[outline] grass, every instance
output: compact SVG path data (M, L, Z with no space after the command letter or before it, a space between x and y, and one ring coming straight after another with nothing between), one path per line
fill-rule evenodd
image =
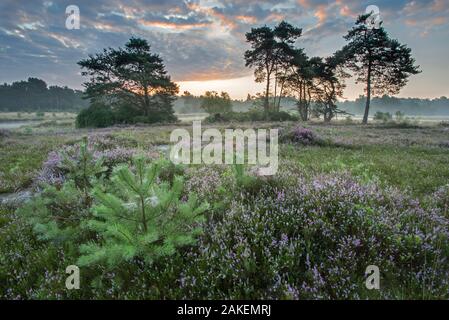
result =
M303 170L314 172L349 171L363 180L377 180L386 185L396 186L403 190L409 190L414 195L421 197L432 192L449 181L449 148L441 148L437 146L449 141L449 130L443 127L433 126L425 126L418 129L386 127L374 124L367 126L336 123L331 125L313 124L306 125L331 144L324 147L298 147L287 145L280 148L280 158L296 161ZM34 174L40 167L49 152L70 139L79 139L89 131L75 129L71 126L52 121L12 130L11 136L0 139L0 193L8 193L27 188L31 182ZM168 144L171 131L178 126L164 126L134 127L95 130L135 140L140 148L161 144ZM222 129L228 127L248 128L254 125L250 123L243 123L238 125L222 124L216 126ZM257 127L266 128L280 126L275 123L260 123ZM188 122L180 124L190 130ZM293 125L285 123L281 126Z
M282 152L285 157L296 160L303 170L313 173L323 173L349 171L364 182L373 181L378 181L385 186L393 186L410 191L413 195L421 197L436 191L441 186L449 183L449 151L441 148L411 147L401 147L375 145L371 146L362 146L353 148L337 147L307 147L300 149L287 145Z
M17 121L40 120L53 120L72 119L72 120L76 117L76 113L66 112L45 112L41 113L35 112L0 112L0 122L7 121Z
M37 136L13 135L12 137L0 140L0 193L10 193L27 188L31 183L36 171L40 168L47 155L52 149L56 149L58 145L62 144L65 140L63 137L47 135L48 136Z

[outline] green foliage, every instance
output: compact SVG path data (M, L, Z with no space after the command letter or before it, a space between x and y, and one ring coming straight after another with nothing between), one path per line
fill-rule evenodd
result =
M403 121L405 118L405 114L401 111L396 111L395 116L396 121Z
M112 103L113 107L123 105L132 106L138 111L138 115L146 118L146 122L173 121L174 113L172 106L178 91L178 86L172 81L166 70L162 58L158 55L151 52L150 46L146 40L132 37L126 44L124 48L113 49L113 48L106 49L95 55L90 55L88 59L81 60L78 64L83 68L82 76L89 76L89 82L85 83L87 96L94 102L99 101ZM122 117L122 121L130 122L128 117Z
M67 182L59 190L52 186L48 186L38 195L18 210L18 213L27 219L40 239L45 240L50 240L55 243L60 244L68 241L72 241L80 238L80 223L89 215L88 206L85 202L85 198L82 192L71 182Z
M88 150L87 142L87 138L84 138L83 142L79 146L79 157L75 159L71 158L67 154L63 154L63 161L62 165L67 172L67 177L74 182L75 186L79 189L85 191L91 189L93 183L99 175L107 170L107 167L103 167L103 159L95 159L93 153Z
M367 14L358 17L355 25L344 38L349 43L339 52L344 58L346 66L356 74L356 83L365 83L367 95L366 104L363 123L367 124L370 106L371 96L386 94L397 94L407 83L410 76L415 75L421 72L415 61L411 53L411 49L397 40L391 38L383 27L370 29L367 25L367 20L371 18L371 14Z
M51 86L47 86L46 82L40 79L31 77L26 80L18 81L9 84L5 83L0 85L0 111L17 111L21 112L34 111L60 111L64 110L69 111L77 111L87 106L87 101L83 100L83 92L79 90L74 90L67 87Z
M266 26L256 28L252 28L250 32L246 33L246 41L251 45L251 49L246 51L244 56L245 60L245 65L255 69L254 74L257 82L266 82L266 88L264 94L264 101L263 108L265 112L279 110L280 98L278 102L275 95L274 102L270 108L270 82L273 76L277 79L275 81L280 80L282 73L289 67L289 63L300 50L294 49L294 44L297 39L301 37L302 33L302 29L295 27L284 21L283 21L273 28Z
M247 112L231 112L224 114L216 114L208 116L205 121L210 123L225 122L232 122L230 121L239 122L267 121L298 121L299 119L298 117L287 112L283 111L272 111L266 112L259 110L254 109Z
M63 164L66 168L67 174L67 179L60 189L50 185L45 185L41 193L40 193L22 207L18 209L18 213L26 217L40 239L50 240L59 243L63 243L67 241L78 241L84 238L84 234L79 226L89 217L89 211L92 201L90 193L91 189L101 175L107 168L103 167L103 163L101 159L95 160L92 155L87 149L87 143L85 140L80 146L80 155L79 159L72 159L68 155L63 154L64 159Z
M201 108L208 113L212 115L227 113L232 111L232 105L231 100L228 93L222 91L220 95L214 91L207 91L202 98Z
M99 102L95 102L88 108L81 111L76 118L76 126L79 128L102 128L111 126L115 124L135 124L168 123L173 123L177 121L175 114L161 112L153 113L150 115L144 115L137 109L127 104L123 104L117 105L113 108L104 104Z
M245 170L245 166L242 164L235 164L233 167L233 171L237 186L243 187L247 187L253 184L256 179L256 178L250 175L246 174Z
M200 222L204 220L202 213L208 208L207 204L198 205L196 196L192 195L185 202L180 200L183 184L182 178L176 177L171 187L167 182L158 183L157 179L160 172L160 164L156 163L146 166L144 158L139 157L134 160L135 169L133 173L127 166L117 167L113 174L111 192L103 192L100 188L96 188L94 194L98 204L93 207L94 218L87 223L88 227L97 233L102 240L82 245L80 249L82 255L78 261L79 265L91 265L105 262L110 268L135 258L142 258L146 263L151 263L162 257L174 254L177 248L188 245L192 245L195 241L195 237L201 233Z
M381 121L385 123L390 121L393 120L393 116L388 112L383 112L377 111L374 116L374 120Z
M113 113L111 108L103 104L95 103L88 107L87 109L83 109L78 115L76 119L76 126L79 128L87 128L92 127L101 128L110 126L115 123L114 113Z

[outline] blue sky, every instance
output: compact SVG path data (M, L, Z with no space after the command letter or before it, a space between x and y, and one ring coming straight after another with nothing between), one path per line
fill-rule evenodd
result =
M89 1L85 0L32 0L2 0L0 4L0 82L9 82L25 79L31 76L42 78L50 84L66 85L81 89L83 80L76 62L83 58L104 48L121 46L132 36L139 36L147 39L155 52L161 54L173 79L179 83L182 90L189 90L197 94L209 89L216 90L226 90L235 98L245 97L247 93L262 91L262 87L254 83L251 70L244 67L243 54L248 48L243 35L253 27L263 25L273 25L285 20L303 29L304 36L296 44L305 48L309 55L330 55L344 44L343 36L352 25L358 14L364 13L367 5L375 5L379 7L384 24L391 36L410 46L423 73L412 78L408 86L402 90L400 96L429 97L449 96L448 66L449 46L449 0L394 1L316 0L257 1L253 0L194 0L190 1L174 0L132 0L128 1L110 0ZM76 5L80 8L81 26L80 30L68 30L65 26L66 15L65 10L68 5ZM352 99L363 93L363 88L350 82L344 96Z

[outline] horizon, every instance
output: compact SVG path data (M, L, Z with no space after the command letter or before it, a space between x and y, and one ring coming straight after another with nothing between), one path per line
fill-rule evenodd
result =
M40 78L52 85L67 86L76 89L83 89L82 84L86 79L81 76L78 61L107 47L122 47L131 36L138 36L147 39L152 47L152 51L161 55L169 73L180 88L180 93L187 91L199 96L206 91L227 91L233 99L245 99L247 95L263 91L263 84L254 82L253 69L244 67L243 52L250 48L243 36L254 27L265 25L271 26L285 20L303 29L303 35L296 43L312 56L328 56L345 44L343 37L353 25L357 15L363 14L370 1L337 0L333 1L312 0L262 1L225 1L215 0L181 1L99 1L94 4L86 1L77 1L80 11L80 30L67 30L65 25L67 1L55 2L43 0L25 4L21 1L4 1L0 6L0 57L0 83L24 80L30 77ZM449 51L448 34L449 0L427 0L418 2L414 1L376 1L386 30L390 35L411 48L412 53L423 72L411 78L409 83L396 97L434 99L449 95L449 88L446 75L446 56ZM350 79L344 94L345 100L354 100L364 93L363 85L357 85Z

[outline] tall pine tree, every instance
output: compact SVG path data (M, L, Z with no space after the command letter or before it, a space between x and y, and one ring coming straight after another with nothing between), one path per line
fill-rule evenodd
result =
M420 73L419 66L415 66L415 60L411 54L411 49L395 40L391 39L383 27L375 28L370 28L366 22L372 14L361 15L357 20L356 24L348 33L345 38L349 43L342 49L346 56L346 64L349 69L354 72L357 77L356 83L366 83L366 103L363 121L365 125L368 121L371 98L374 95L378 95L389 94L393 95L399 93L400 89L405 86L410 76Z

